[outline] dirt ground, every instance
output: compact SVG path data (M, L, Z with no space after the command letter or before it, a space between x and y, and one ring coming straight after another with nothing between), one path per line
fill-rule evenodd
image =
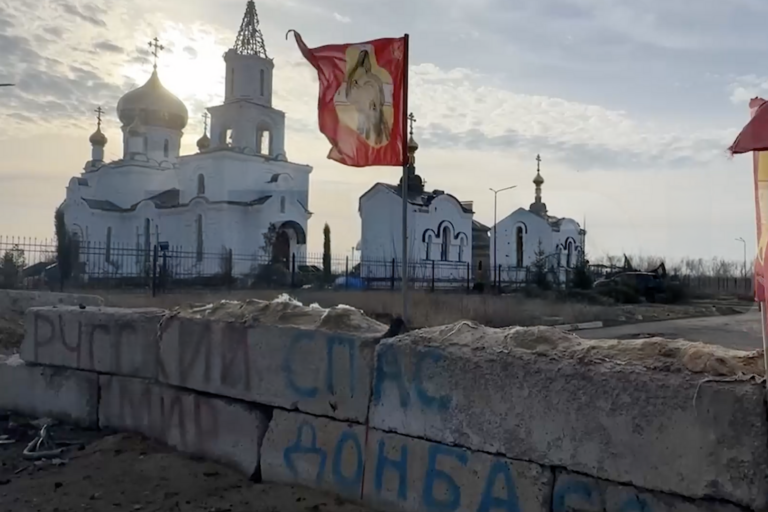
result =
M215 463L191 459L137 436L122 434L108 436L98 432L89 432L60 425L52 429L57 439L85 441L84 447L74 448L59 460L34 463L21 457L24 448L37 432L37 427L15 418L17 425L7 429L8 418L0 415L0 432L20 439L11 445L0 445L0 510L19 512L72 512L76 511L157 512L369 512L366 508L341 502L332 497L303 488L253 483L241 474Z

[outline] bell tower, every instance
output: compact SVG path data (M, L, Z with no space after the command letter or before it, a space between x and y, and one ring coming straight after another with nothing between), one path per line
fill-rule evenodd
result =
M274 62L268 56L254 1L248 0L245 12L234 46L224 54L224 59L226 67L224 104L207 109L211 115L211 148L229 147L279 160L287 160L285 153L285 113L272 107L273 78Z
M260 29L258 14L253 0L248 0L246 9L234 46L224 54L224 58L226 65L226 79L225 102L229 102L244 99L269 107L272 105L272 79L274 67L274 63L268 56L262 33Z

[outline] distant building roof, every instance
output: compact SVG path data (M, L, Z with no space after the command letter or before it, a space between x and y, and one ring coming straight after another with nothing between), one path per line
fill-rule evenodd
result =
M452 195L439 190L436 190L431 192L424 192L412 194L409 193L408 202L417 206L428 207L437 197L446 196L456 201L464 213L474 213L472 209ZM363 196L367 195L374 187L381 185L399 197L402 197L401 193L402 191L401 187L397 185L384 183L376 183L376 184L363 194Z

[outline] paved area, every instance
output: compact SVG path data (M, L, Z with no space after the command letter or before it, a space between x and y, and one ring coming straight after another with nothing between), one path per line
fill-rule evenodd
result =
M747 313L732 315L651 322L596 329L577 331L576 334L583 338L592 339L636 339L657 336L674 339L681 338L691 341L696 341L744 350L750 350L762 348L762 341L760 313L755 309Z

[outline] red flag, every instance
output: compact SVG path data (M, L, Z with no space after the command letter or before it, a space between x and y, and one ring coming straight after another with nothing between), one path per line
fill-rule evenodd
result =
M752 113L752 118L742 130L737 137L729 150L733 154L739 154L756 151L764 151L768 150L768 109L763 108L767 102L763 99L759 98L753 98L750 102L750 109Z
M404 165L405 119L405 105L407 90L407 37L382 39L352 44L328 45L311 49L307 47L299 33L292 31L302 54L317 71L319 82L318 114L320 131L326 136L332 147L327 158L349 166L357 167L378 166L400 166Z

